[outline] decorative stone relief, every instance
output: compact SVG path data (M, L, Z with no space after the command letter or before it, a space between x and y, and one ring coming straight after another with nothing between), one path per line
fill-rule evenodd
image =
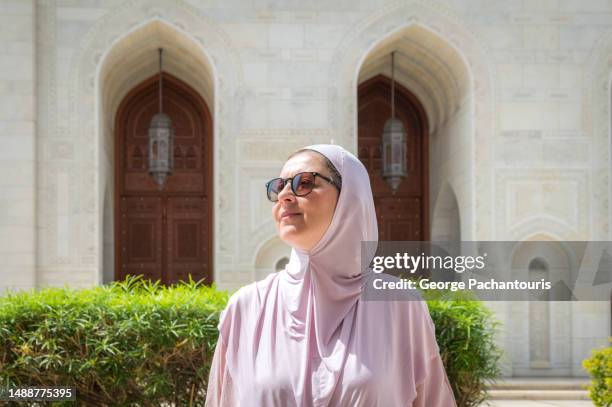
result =
M580 169L559 171L550 169L498 169L496 173L495 180L496 234L508 240L522 240L536 233L546 232L551 234L560 240L587 240L589 235L589 171Z
M79 241L79 226L78 217L74 211L77 207L78 197L78 181L75 176L76 172L74 164L64 163L48 163L43 176L39 178L42 184L46 186L47 194L41 194L40 198L44 201L43 218L43 244L40 262L45 266L69 265L75 263L76 248Z
M36 2L37 26L37 36L36 40L40 47L41 52L37 55L39 67L39 74L37 87L38 93L37 126L36 130L37 136L38 188L37 193L39 222L42 227L38 232L38 244L37 257L39 266L70 264L71 258L64 256L60 257L56 246L58 232L57 199L57 170L49 168L46 164L54 161L63 162L63 172L69 172L73 166L66 162L71 160L74 146L67 140L56 141L49 139L57 134L57 119L56 60L56 2L52 0ZM37 273L37 280L41 280L41 275L43 271L39 269Z
M320 143L330 143L334 141L330 130L326 129L301 130L291 129L278 129L270 130L264 129L258 130L254 129L240 132L239 151L241 160L247 160L264 161L269 162L273 160L284 162L288 155L292 152L308 145Z

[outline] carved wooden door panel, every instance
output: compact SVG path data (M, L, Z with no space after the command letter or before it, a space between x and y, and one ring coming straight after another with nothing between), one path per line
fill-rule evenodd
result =
M206 215L208 203L205 197L169 197L167 202L166 233L168 238L167 249L167 263L172 275L175 280L188 281L190 273L195 281L211 274L207 260L210 254L207 243L210 239L208 228L209 220Z
M136 197L124 196L121 201L121 233L122 249L121 258L123 277L128 274L136 275L141 274L154 281L162 278L162 212L163 208L161 198L151 197Z
M358 100L358 146L359 158L368 170L373 191L379 229L379 240L429 240L428 138L427 122L424 110L414 95L396 83L395 88L396 117L402 121L407 133L407 146L406 153L408 177L403 180L395 195L381 174L382 157L380 145L385 122L391 115L391 85L389 78L379 75L359 85Z
M151 119L158 111L158 75L148 79L128 93L119 107L116 123L116 164L115 168L117 217L115 221L116 279L123 279L128 275L141 275L154 281L158 279L165 285L188 280L190 274L195 281L203 279L209 285L212 281L212 122L206 103L191 87L171 75L163 73L163 111L171 117L175 131L174 148L174 170L161 191L148 172L148 129Z

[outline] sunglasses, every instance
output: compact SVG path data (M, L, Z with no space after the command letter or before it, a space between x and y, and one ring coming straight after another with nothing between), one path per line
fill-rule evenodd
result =
M288 178L275 178L266 183L267 198L272 202L278 201L278 196L285 186L288 181L291 181L291 190L295 196L306 196L312 191L315 184L315 179L317 176L325 180L336 187L340 191L339 185L331 179L317 172L302 172Z

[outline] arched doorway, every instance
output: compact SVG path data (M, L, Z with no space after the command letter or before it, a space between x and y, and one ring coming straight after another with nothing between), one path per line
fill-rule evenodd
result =
M428 173L428 126L425 111L416 97L408 90L396 82L395 91L396 117L402 121L407 133L407 143L406 154L408 177L403 180L395 194L381 175L381 140L385 122L391 117L391 80L383 75L378 75L359 85L358 96L358 146L359 158L368 170L373 191L379 229L379 240L429 240L429 196Z
M115 278L120 280L129 275L142 275L145 279L158 280L167 285L188 280L190 275L194 281L202 280L209 285L212 281L212 159L212 118L206 103L199 94L188 85L170 74L163 72L163 101L164 111L172 120L175 132L174 149L174 170L161 191L148 173L148 129L152 116L158 112L158 87L159 75L155 75L139 84L126 95L119 107L115 123L115 250Z

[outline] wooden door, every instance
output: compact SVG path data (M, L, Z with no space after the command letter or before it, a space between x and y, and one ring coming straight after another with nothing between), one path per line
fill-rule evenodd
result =
M122 280L128 275L140 275L154 281L159 279L165 285L188 280L190 274L194 281L203 280L209 285L212 281L212 120L206 103L190 86L167 73L163 73L163 110L171 118L175 132L174 147L174 171L166 180L164 188L160 191L152 177L148 173L148 129L152 118L158 111L158 87L159 75L149 78L129 92L119 107L116 122L115 174L116 184L115 221L116 279Z
M429 239L429 229L428 146L428 127L424 109L415 96L396 82L395 89L396 117L402 121L407 133L407 146L406 153L408 177L403 180L395 195L381 174L382 157L380 145L385 122L391 117L391 81L387 77L379 75L361 84L358 91L358 146L359 158L368 170L373 191L379 228L379 240L394 240L423 241Z

